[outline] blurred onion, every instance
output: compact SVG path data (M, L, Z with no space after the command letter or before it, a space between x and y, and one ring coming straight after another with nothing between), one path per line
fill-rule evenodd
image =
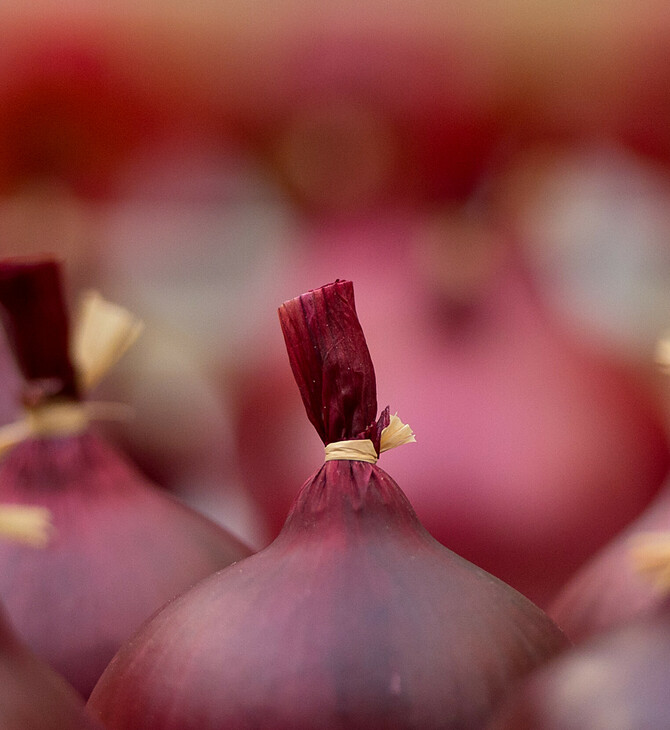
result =
M199 579L250 553L249 549L224 530L182 505L141 476L134 466L79 418L74 426L59 424L44 431L31 429L29 425L61 408L78 417L82 414L83 384L88 372L70 351L69 322L62 293L60 265L50 258L4 261L0 266L0 298L5 327L25 382L23 393L28 428L0 463L0 496L7 502L21 504L37 502L51 510L56 533L47 548L38 552L21 545L0 545L0 593L15 626L34 651L64 675L86 697L118 646L157 608ZM105 324L97 320L89 326L99 343L105 343ZM3 447L12 446L12 439L3 431Z
M659 614L606 633L564 654L533 674L513 692L487 730L624 730L656 730L667 727L670 714L670 620L666 606Z

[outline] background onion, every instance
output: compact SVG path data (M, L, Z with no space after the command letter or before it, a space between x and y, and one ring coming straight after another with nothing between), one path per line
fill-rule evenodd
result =
M65 680L32 653L17 636L10 624L3 607L0 605L0 726L5 730L102 730L101 726L89 715L80 696ZM25 510L15 505L1 505L0 534L3 539L20 541L37 548L42 547L48 542L50 531L50 514L43 508L33 506Z
M667 727L670 714L670 625L667 605L663 612L608 632L568 652L536 672L509 698L487 730L594 730L621 728L640 730L655 730Z
M561 591L549 609L550 613L572 639L578 642L603 631L608 630L642 616L652 614L666 599L637 569L631 555L631 549L637 538L648 533L670 531L670 488L666 487L650 507L624 531L606 546L573 577Z
M39 503L51 509L56 534L45 550L37 552L21 545L0 545L0 593L14 624L25 641L86 696L118 647L147 616L195 581L249 554L248 548L218 526L174 500L146 480L126 459L89 428L79 433L30 437L13 448L0 464L0 498L11 503ZM12 337L11 341L26 380L26 397L41 399L42 404L53 401L79 403L79 382L68 352L68 322L61 295L59 266L51 260L4 263L0 268L0 296Z
M0 617L0 724L4 730L102 730L102 726L88 713L80 696L60 675L39 659L21 642L12 634L4 616Z

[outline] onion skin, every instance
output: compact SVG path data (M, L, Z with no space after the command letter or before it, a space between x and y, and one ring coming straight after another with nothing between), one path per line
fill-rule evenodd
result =
M4 611L0 608L0 726L5 730L103 730L102 726L86 710L83 700L67 682L47 665L36 657L17 637L7 621Z
M657 730L668 727L670 713L670 620L666 613L631 624L596 638L566 653L532 675L511 695L486 730L600 730L604 729Z
M21 380L18 374L12 357L8 347L0 335L0 423L7 423L15 421L21 416L21 410L17 396L21 391Z
M501 582L468 563L436 542L421 526L396 483L378 467L356 462L329 462L305 485L279 538L266 550L205 580L166 607L123 648L108 667L90 698L90 705L108 729L275 728L477 728L512 682L566 646L563 635L536 606Z
M380 468L368 462L328 461L304 484L277 539L267 549L202 581L156 614L115 656L91 695L89 705L109 730L172 730L233 728L371 728L478 728L513 682L567 646L564 635L542 611L517 592L443 547L423 528L399 486ZM388 408L377 422L374 372L355 312L351 282L337 282L286 304L280 314L293 369L311 421L324 441L370 437L378 451L380 425L388 420Z
M55 534L48 547L40 551L7 542L0 543L0 594L17 629L32 648L87 697L103 670L123 641L157 608L197 581L251 552L225 531L148 483L120 454L91 432L60 439L34 439L17 445L0 467L0 499L8 503L40 504L52 511Z
M637 535L647 532L660 532L670 530L670 486L666 486L662 492L646 511L623 532L601 550L567 583L549 608L549 612L574 642L581 642L596 634L607 631L636 619L655 613L667 600L661 591L657 590L648 579L639 573L631 557L631 540Z
M121 643L155 610L200 579L251 553L249 549L226 531L159 490L88 426L82 431L45 436L31 435L13 447L0 464L0 499L15 504L39 504L51 510L56 535L43 551L8 543L0 545L0 595L13 622L26 643L86 697ZM10 343L25 382L24 403L45 406L55 402L75 406L82 400L77 373L69 355L69 326L58 263L47 258L1 262L0 267L0 301Z
M70 326L64 300L60 267L54 260L40 257L33 259L6 259L0 263L0 312L9 344L22 375L27 383L49 383L48 396L58 396L78 400L81 396L76 380L76 373L70 358L69 348Z

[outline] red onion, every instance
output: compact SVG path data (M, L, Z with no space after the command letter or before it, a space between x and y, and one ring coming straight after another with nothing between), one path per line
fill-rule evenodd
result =
M87 712L82 699L66 681L44 662L37 658L13 632L7 621L4 611L0 609L0 726L5 730L102 730L102 726Z
M52 512L56 533L46 550L36 552L19 545L0 545L0 593L14 625L30 646L86 696L119 646L153 611L197 580L249 554L249 550L223 530L152 486L115 450L88 427L88 415L97 404L82 402L84 381L93 382L101 375L96 358L84 363L93 351L82 346L88 331L94 333L93 345L108 345L106 335L129 339L134 325L125 328L125 311L90 299L91 307L101 307L122 323L122 328L106 333L89 317L76 334L78 361L74 362L68 350L69 327L62 295L59 265L50 259L27 262L5 262L0 265L0 299L11 343L26 382L25 395L27 421L1 434L10 444L15 431L20 439L0 464L0 500L19 504L38 501Z
M28 38L8 43L0 72L3 76L0 97L0 191L5 194L34 186L38 187L55 183L56 187L65 185L80 196L95 197L110 193L115 174L156 126L156 105L139 82L122 69L126 59L114 58L101 41L83 41L68 30L51 27L33 32Z
M500 119L496 119L494 106L478 85L471 66L455 69L455 49L448 50L450 73L443 74L443 46L438 52L410 36L388 35L380 29L372 36L324 32L295 39L279 51L274 64L275 81L270 89L256 89L252 118L247 111L242 128L272 166L277 177L301 205L318 214L349 214L374 207L467 197L489 165L502 134Z
M664 489L640 516L590 560L564 587L550 607L550 612L561 624L574 641L582 641L590 636L655 612L665 600L664 594L655 590L651 584L640 575L640 571L631 557L632 552L641 540L644 548L649 541L649 536L670 534L670 482L666 482ZM659 362L667 368L670 358L670 343L666 338L659 342L657 355Z
M412 421L426 450L389 454L389 462L423 523L435 538L544 606L579 567L648 505L663 483L670 461L662 414L639 373L565 329L546 311L520 254L485 227L450 218L435 226L430 244L417 242L416 226L398 217L347 226L323 226L300 252L301 264L288 274L302 291L311 277L337 269L365 283L361 301L376 324L369 341L378 356L380 394L391 393L401 414L412 408ZM305 455L294 456L284 433L309 434L291 385L278 366L281 347L271 350L266 336L254 363L246 366L234 395L238 404L238 439L243 475L264 514L269 535L274 538L294 497L298 464L305 468ZM453 281L469 264L468 255L483 260L484 275L462 296ZM259 460L256 445L258 437L273 438L273 451Z
M625 730L660 730L668 727L670 719L670 615L666 605L663 611L594 638L558 658L531 675L506 701L487 730Z
M17 402L17 395L20 391L20 379L17 373L10 350L0 332L0 423L6 423L20 416L20 406Z
M386 408L375 423L377 409L375 373L355 310L352 283L339 281L285 303L279 313L292 367L309 418L326 447L327 461L302 487L279 537L265 550L200 582L153 617L115 656L93 692L89 703L108 728L173 730L223 728L476 728L514 681L564 647L564 636L542 611L513 589L449 551L427 534L395 481L374 464L396 421ZM365 456L333 454L342 447L366 450Z
M86 711L83 700L65 680L32 653L16 635L9 623L4 610L0 605L0 726L5 730L94 730L101 727ZM25 542L36 547L44 546L48 539L49 513L43 508L0 505L0 533L2 537Z
M573 640L579 642L593 635L654 612L666 600L640 574L631 556L631 550L641 538L645 538L648 533L656 534L670 531L670 485L668 485L651 506L624 531L606 546L569 581L550 607L549 612Z

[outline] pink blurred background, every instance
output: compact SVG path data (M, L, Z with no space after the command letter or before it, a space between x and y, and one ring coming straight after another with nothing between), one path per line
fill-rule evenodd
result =
M339 277L354 280L359 313L377 370L380 408L388 404L416 431L417 444L384 456L379 464L397 479L431 532L447 545L545 604L576 568L642 510L663 484L668 466L666 382L654 359L656 342L670 323L670 13L667 3L523 2L324 3L318 2L113 2L104 10L85 2L52 3L0 1L0 251L6 256L45 251L64 257L72 292L91 287L134 310L147 324L141 339L94 395L133 404L137 416L128 423L100 425L149 475L259 548L276 534L301 483L321 464L322 447L306 420L286 359L275 311L280 302ZM5 422L15 417L18 380L5 354L0 409Z

